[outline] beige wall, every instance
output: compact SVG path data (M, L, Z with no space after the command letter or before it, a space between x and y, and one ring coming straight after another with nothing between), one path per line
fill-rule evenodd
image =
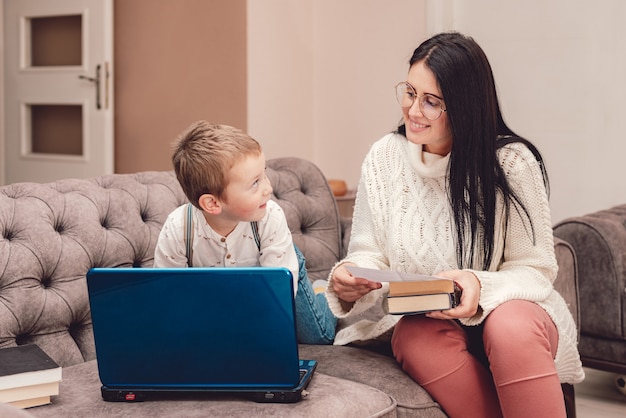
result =
M248 131L263 143L268 156L295 155L313 160L328 177L344 178L352 188L358 180L360 164L370 144L392 128L400 118L391 87L406 75L406 63L413 48L430 34L444 30L456 29L474 36L485 50L493 67L505 117L514 130L537 144L544 156L551 179L553 222L626 202L626 166L623 161L626 149L622 119L626 109L626 56L622 52L625 33L626 3L622 0L601 0L597 2L562 0L545 1L457 0L396 0L389 2L374 0L248 0Z
M351 188L356 187L362 159L372 143L386 133L394 129L401 117L392 87L399 81L405 79L410 55L419 42L426 37L425 0L397 0L385 2L378 0L248 0L248 132L262 143L268 158L291 155L309 159L318 165L327 177L345 179Z
M626 202L626 166L623 161L626 154L626 136L622 125L626 108L626 56L623 52L626 35L626 3L622 0L575 1L567 0L503 2L498 0L431 0L440 4L447 3L447 27L471 34L485 50L493 67L505 117L512 129L536 143L544 157L551 180L551 204L553 221L591 212ZM486 16L499 16L486 23Z
M246 85L246 0L184 0L180 1L162 0L114 0L115 171L121 173L149 170L171 169L171 144L179 133L191 123L200 119L227 124L247 130Z
M0 28L3 30L0 30L0 152L0 185L5 185L5 165L4 158L5 140L4 133L5 129L4 116L4 55L5 51L4 42L4 7L0 5Z

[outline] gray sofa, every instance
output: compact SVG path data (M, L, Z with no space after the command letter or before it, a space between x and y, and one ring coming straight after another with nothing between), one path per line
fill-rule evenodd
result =
M620 205L611 208L561 221L554 228L555 235L569 242L576 252L580 294L579 308L581 312L579 351L584 366L626 375L626 205Z
M69 179L46 184L21 183L0 187L0 347L36 343L63 367L63 379L59 393L49 405L18 411L0 404L0 416L76 417L117 416L276 416L337 417L445 417L444 413L423 389L402 372L385 347L300 346L301 357L317 359L320 365L310 387L309 396L297 404L260 404L224 396L180 397L142 403L108 403L101 400L85 278L90 267L151 266L155 244L162 224L169 212L187 200L172 172L143 172L135 174L109 175L85 180ZM340 218L334 198L321 171L309 161L293 158L269 159L267 172L273 186L275 198L284 210L296 243L305 255L311 279L326 278L330 269L345 253L352 220ZM575 254L568 243L556 239L555 247L560 268L556 286L566 299L576 318L578 302ZM564 390L570 416L574 416L572 385Z

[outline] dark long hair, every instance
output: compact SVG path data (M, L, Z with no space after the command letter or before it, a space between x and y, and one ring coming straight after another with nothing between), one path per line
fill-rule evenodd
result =
M498 100L492 71L488 59L478 44L470 37L454 32L449 32L436 35L422 43L414 52L409 62L411 66L422 60L436 77L445 102L453 140L448 169L448 192L456 227L457 239L457 254L460 268L474 267L475 256L481 256L483 269L488 269L493 257L495 234L496 204L498 192L503 195L507 220L512 203L515 209L524 213L529 222L530 232L534 236L534 230L528 212L515 192L511 189L504 172L498 161L496 151L505 145L520 141L530 149L540 164L545 184L548 190L548 179L541 155L531 143L515 134L504 122ZM478 243L483 238L482 254L477 254ZM403 123L396 132L406 135L406 130Z

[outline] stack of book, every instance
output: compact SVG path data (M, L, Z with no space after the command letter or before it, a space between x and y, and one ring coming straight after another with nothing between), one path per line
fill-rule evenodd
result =
M446 310L456 307L460 302L461 290L453 280L430 276L390 271L384 271L351 266L347 266L347 269L353 276L379 282L388 282L389 290L387 296L387 310L389 314L401 315L410 314L420 314L432 311Z
M51 403L51 396L59 395L59 383L62 378L62 368L36 345L22 345L20 346L0 349L0 402L11 404L19 408L27 408Z

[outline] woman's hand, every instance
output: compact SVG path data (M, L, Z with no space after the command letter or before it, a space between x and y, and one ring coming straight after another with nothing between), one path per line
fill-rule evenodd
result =
M462 290L460 304L455 308L449 310L429 312L426 316L437 319L449 319L468 318L474 316L478 310L481 285L477 277L471 272L459 270L451 270L436 274L436 276L454 280Z
M374 282L363 278L357 278L351 275L344 266L355 265L352 263L346 263L337 267L333 272L331 280L332 289L337 295L341 301L352 303L359 299L366 294L373 290L381 288L382 284L378 282Z

